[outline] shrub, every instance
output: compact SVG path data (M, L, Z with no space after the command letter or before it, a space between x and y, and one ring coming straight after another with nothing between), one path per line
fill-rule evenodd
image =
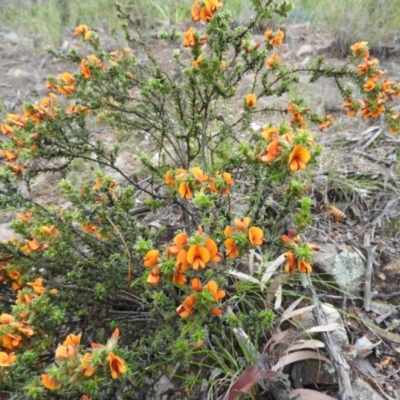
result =
M325 129L334 122L332 116L313 113L297 93L285 107L273 104L272 99L292 92L302 70L291 69L275 52L284 39L283 31L266 28L263 44L252 40L252 31L263 20L288 13L292 7L287 3L250 1L256 14L243 25L232 29L229 14L218 0L194 3L191 10L194 23L183 34L162 32L159 39L182 48L173 57L181 72L179 80L173 80L143 39L135 22L117 6L126 40L134 49L123 47L110 52L103 49L99 35L82 24L74 32L90 49L86 55L74 50L66 54L51 53L78 66L76 70L48 78L49 96L33 104L25 104L21 115L9 114L0 127L6 138L1 153L6 162L0 172L0 205L23 209L12 225L17 236L0 244L4 295L14 301L1 316L0 372L5 389L35 399L47 396L82 396L86 398L140 398L149 383L166 374L173 376L177 391L191 391L218 366L230 378L247 363L255 362L234 336L235 327L243 327L256 347L264 343L267 329L273 327L274 315L262 292L262 287L231 277L237 267L257 253L262 263L285 253L287 274L312 273L312 257L317 248L306 240L307 227L311 224L312 200L306 196L310 178L308 171L321 151L311 127ZM400 92L399 85L384 78L376 60L369 57L367 42L355 43L349 61L339 69L328 66L319 58L305 70L316 83L321 76L333 78L345 100L344 106L350 116L360 112L366 119L384 115L393 133L400 131L399 116L389 104ZM32 195L31 187L40 174L57 172L67 177L58 184L62 200L53 204ZM132 176L121 167L121 157L133 152L141 160ZM82 175L83 184L73 185L76 163L83 170L96 166L95 174ZM247 96L237 99L236 90L246 76L253 77ZM256 116L270 121L261 131L251 134L251 123ZM359 101L345 85L351 79L363 94ZM181 224L167 227L167 216ZM115 131L123 144L108 138ZM221 394L229 385L219 384ZM142 215L151 211L154 219ZM352 63L361 60L356 69Z

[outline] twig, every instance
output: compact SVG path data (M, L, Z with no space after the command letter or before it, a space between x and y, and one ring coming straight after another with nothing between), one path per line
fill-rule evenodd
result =
M107 215L106 217L107 219L116 231L117 233L121 239L125 247L128 259L128 287L132 286L131 285L131 255L128 247L122 235L116 226L110 219Z
M332 363L335 368L338 377L339 387L339 400L354 400L353 392L349 374L350 368L342 353L342 352L331 332L321 332ZM308 275L306 285L311 294L311 296L315 305L313 311L316 322L319 326L323 326L327 324L322 309L320 301L318 300L318 296L309 276Z
M371 309L372 293L371 288L372 272L374 261L374 254L376 247L377 246L371 246L368 242L368 244L365 248L367 252L367 262L365 274L364 300L364 301L363 305L366 312L370 311Z

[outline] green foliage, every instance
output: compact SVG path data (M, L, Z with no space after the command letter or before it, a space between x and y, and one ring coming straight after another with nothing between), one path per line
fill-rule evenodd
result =
M263 44L253 42L252 33L266 18L285 17L292 5L285 2L251 0L255 15L236 28L230 26L230 14L215 0L207 9L203 3L193 4L193 18L207 23L193 26L180 35L174 30L160 35L165 44L181 48L172 58L180 74L175 80L149 47L136 20L117 5L125 39L135 50L119 45L113 52L103 47L101 36L83 24L74 31L90 50L51 54L70 62L72 70L48 78L49 97L23 107L23 115L9 114L0 127L6 137L0 154L8 161L0 170L0 206L22 209L12 226L18 236L0 244L2 291L16 303L9 302L1 319L2 372L5 389L31 398L87 395L94 399L127 397L146 389L146 383L168 373L172 362L180 391L199 385L193 377L206 377L218 367L230 380L243 366L241 360L252 363L255 356L237 337L236 327L244 330L256 348L265 344L275 316L260 286L240 282L231 274L257 254L260 260L286 254L288 272L310 273L314 246L303 240L311 223L312 200L305 195L310 184L310 169L322 151L312 130L327 128L334 119L313 113L293 88L301 71L289 67L273 53L285 37L281 30L266 29ZM389 104L399 85L378 82L377 65L367 63L368 48L361 42L343 67L328 67L319 59L307 69L313 83L324 77L334 79L351 112L360 110L366 118L384 114L396 129L399 119ZM30 191L38 176L48 173L63 173L59 185L62 206L45 202ZM278 115L281 121L255 132L252 128L255 117L270 121L270 115ZM121 160L132 153L141 161L134 174L129 174ZM353 111L353 91L344 87L350 78L365 98ZM238 94L240 82L250 80L249 93L243 99ZM293 100L284 106L271 104L273 100L289 93ZM367 73L361 75L351 63L361 58ZM79 179L73 178L77 168L91 170ZM117 131L118 143L102 133ZM371 83L381 86L366 90ZM230 385L222 384L221 393Z

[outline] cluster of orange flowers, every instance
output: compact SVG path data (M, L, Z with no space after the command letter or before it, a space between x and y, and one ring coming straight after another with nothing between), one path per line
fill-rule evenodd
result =
M2 351L0 351L0 367L8 367L17 359L13 351L14 349L18 349L22 347L24 343L24 340L31 338L34 334L34 330L24 321L19 322L11 315L4 313L0 315L0 346Z
M384 72L379 69L379 60L375 58L370 58L370 54L368 49L367 42L358 42L351 46L354 57L361 58L363 61L357 68L359 74L364 80L363 90L367 97L365 100L355 100L349 97L344 101L343 106L347 111L348 116L355 116L360 109L361 115L365 118L376 118L384 112L388 112L387 118L389 125L390 132L394 134L400 132L400 114L388 109L387 103L393 101L393 96L400 97L400 84L383 78Z
M198 191L202 190L211 192L212 193L221 193L225 195L230 194L229 186L233 185L234 181L229 173L225 172L221 174L217 173L215 177L203 173L203 171L199 168L195 167L188 171L184 169L178 169L175 171L167 171L165 175L165 183L170 186L178 190L181 197L187 199L191 199L194 191Z
M192 16L192 20L195 22L201 21L206 22L210 22L213 18L213 14L220 9L224 4L218 0L196 0L192 6L191 10Z
M149 250L144 257L144 266L152 269L147 279L148 284L156 285L161 281L162 275L162 270L166 269L170 279L175 283L182 286L187 280L184 275L191 266L193 270L204 269L209 262L219 263L223 257L218 253L218 248L215 242L203 232L200 226L197 232L192 239L192 244L186 233L180 233L175 236L172 244L167 247L165 257L160 258L159 250ZM174 262L169 261L172 259Z
M281 45L285 35L283 31L279 29L275 32L274 32L269 28L268 27L264 33L264 37L268 44L272 47L278 47Z
M234 227L230 226L227 226L224 231L224 234L226 238L224 242L226 249L226 256L231 259L237 258L240 254L240 248L249 242L252 246L261 246L264 242L263 236L264 236L262 229L258 227L253 226L249 228L250 220L249 216L244 218L236 219L234 221ZM243 238L247 238L244 240Z
M309 262L305 260L299 259L296 256L300 243L300 237L291 231L286 235L282 235L281 238L283 242L286 246L290 248L290 251L284 253L286 258L287 262L285 266L285 271L288 273L293 273L296 271L296 267L301 273L312 273L312 268ZM311 251L320 251L314 244L310 243L305 244Z
M207 34L201 36L197 33L193 27L191 27L186 31L184 33L184 41L183 43L184 47L194 47L199 45L202 46L206 44L208 38Z
M267 141L268 145L265 151L259 155L259 160L264 163L270 163L282 157L288 157L287 163L290 171L304 170L306 168L306 164L311 160L311 153L307 148L299 144L295 146L293 142L294 135L293 131L288 131L281 134L280 130L275 127L266 127L261 134L263 138ZM313 147L315 146L313 135L303 130L299 130L298 134L307 136L307 144Z
M225 290L218 290L218 284L213 280L211 280L203 287L199 278L194 278L191 282L191 288L195 293L188 296L176 310L178 314L181 318L187 318L193 312L198 301L199 296L203 296L209 294L212 296L212 300L217 303L226 296ZM212 315L221 315L223 311L218 307L213 306L209 309Z
M82 354L83 347L80 344L81 338L81 334L76 335L72 334L68 335L63 344L58 346L55 353L55 357L57 364L57 368L62 372L62 376L69 378L71 384L74 384L84 377L89 377L95 374L100 365L104 366L108 365L112 378L116 379L127 372L126 364L124 360L114 354L113 351L117 343L119 336L119 330L116 329L105 346L97 343L91 343L91 348ZM49 373L45 373L41 375L43 385L50 390L56 390L62 387L62 383L58 382L56 378L49 375ZM96 359L101 361L94 366L93 361L94 354Z

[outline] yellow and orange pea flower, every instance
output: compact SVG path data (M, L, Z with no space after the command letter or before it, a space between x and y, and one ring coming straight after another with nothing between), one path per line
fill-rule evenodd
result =
M82 333L80 333L76 335L74 334L69 334L66 338L63 343L63 345L78 346L80 343Z
M19 280L21 276L20 272L14 269L12 269L8 271L8 276L13 280L17 280L15 281Z
M196 44L196 39L194 35L195 30L194 29L193 27L190 27L188 30L183 33L184 38L183 45L185 47L194 47Z
M286 245L290 245L293 241L293 243L298 244L300 243L300 236L296 234L293 230L290 230L287 235L283 234L282 233L281 238L282 242Z
M81 24L75 28L74 35L75 36L85 35L89 30L88 26L84 24Z
M81 224L83 230L87 233L91 234L95 232L98 226L98 224L92 223L90 221L86 221Z
M188 243L188 238L187 234L184 232L176 235L173 240L173 244L167 247L167 255L170 256L174 256L178 254Z
M39 229L40 232L44 234L49 236L52 235L55 237L57 237L61 234L60 233L56 228L55 230L55 225L53 225L49 227L47 226L41 226Z
M225 253L228 258L233 259L238 257L240 253L235 242L234 243L233 239L228 237L224 242L225 248L226 246L226 251Z
M147 283L151 284L152 285L157 285L161 280L161 272L158 267L153 267L147 279Z
M266 151L260 154L259 156L259 160L264 163L268 163L275 160L279 157L279 144L278 140L273 140L267 147Z
M223 290L218 290L218 286L216 282L212 280L211 280L204 286L204 290L207 290L213 294L213 297L216 302L218 302L223 298L226 296L226 292ZM211 314L215 315L219 315L223 312L220 308L216 307L212 307L210 311L211 311Z
M33 282L27 282L27 285L32 287L35 293L36 293L39 295L40 295L44 294L46 290L43 286L42 283L43 283L43 279L42 278L38 278Z
M248 94L245 101L246 101L246 105L249 107L253 107L255 106L257 102L257 98L256 98L255 94L251 93L249 94Z
M235 218L234 223L237 229L238 229L241 231L245 231L248 227L251 221L249 217L246 217L242 218Z
M143 259L145 268L146 267L154 267L158 264L159 250L154 249L147 252Z
M27 244L22 247L21 246L21 251L25 252L26 253L31 253L32 251L36 251L40 250L42 246L41 245L36 239L30 239L32 240L28 240Z
M16 179L20 179L22 177L22 173L23 169L27 169L28 167L27 165L21 164L17 165L13 165L8 163L6 163L6 167L10 169L13 172Z
M187 260L190 265L192 265L193 269L195 270L200 269L198 268L204 269L207 263L210 261L211 257L210 251L205 247L198 244L195 244L190 247L187 254Z
M189 185L189 184L185 182L181 182L179 186L179 187L178 191L182 198L184 198L187 200L191 199L193 194L192 190Z
M188 296L176 310L178 314L181 318L187 318L192 312L194 308L195 304L196 297L195 294L193 294Z
M56 379L49 376L50 375L46 373L41 375L41 378L43 386L50 390L56 390L62 387L61 383L59 384L57 384Z
M80 72L84 75L85 79L89 79L92 77L92 73L90 69L90 67L100 69L104 67L104 65L98 57L94 55L90 55L81 61L81 67Z
M279 47L281 44L285 36L285 35L283 31L279 29L275 32L274 32L269 28L268 27L264 33L264 37L267 41L268 39L269 44L274 47Z
M205 22L209 22L213 19L213 14L220 8L223 6L223 3L218 0L196 0L192 6L191 10L192 16L192 20L195 22L201 21Z
M333 119L332 115L327 115L325 119L319 126L319 130L322 131L327 128L333 123Z
M97 366L91 366L90 362L91 358L92 360L93 354L89 353L85 353L81 361L81 366L82 372L84 376L89 377L93 375L96 371L97 370Z
M56 350L55 354L55 358L58 359L64 359L64 360L72 358L76 358L78 353L77 346L75 346L67 344L68 345L59 345Z
M193 61L192 62L192 66L196 68L200 68L200 66L203 60L204 60L204 56L203 55L199 55L197 59Z
M364 41L360 42L358 42L350 46L351 51L353 52L355 56L360 56L360 55L364 58L362 59L366 59L369 57L369 53L367 45L368 45L368 42Z
M289 157L288 166L289 164L289 169L292 171L296 171L300 169L304 170L306 168L306 164L310 161L311 157L311 155L310 151L306 148L300 145L297 145L292 151Z
M15 348L21 348L23 345L23 340L21 335L14 333L6 333L0 337L0 339L2 346L6 349L12 350Z
M297 264L297 261L293 252L291 251L287 252L284 253L287 262L284 268L286 273L291 273L291 274L295 272Z
M15 320L14 316L11 315L6 313L4 313L0 315L0 323L3 325L7 325L14 321Z
M363 88L365 92L368 92L374 89L377 85L378 76L375 75L375 76L370 77L364 85Z
M268 60L266 62L266 66L270 68L273 68L278 66L283 60L282 58L275 54L272 54Z
M15 362L16 358L15 354L14 353L8 354L5 352L0 352L0 367L9 367Z
M10 151L6 150L1 150L1 156L5 159L12 162L17 160L18 156L18 155Z
M347 116L352 116L356 115L357 111L358 111L358 107L357 103L353 102L354 101L350 98L347 98L343 104L342 105L346 110L347 108Z
M109 354L109 363L112 379L116 379L121 375L126 373L127 371L126 365L124 360L118 356L114 355L111 351Z
M252 226L254 227L252 227L249 228L249 239L251 244L255 246L261 246L264 242L263 236L263 232L261 228Z
M372 58L374 59L364 61L362 64L358 65L357 69L361 77L367 75L367 72L373 69L376 70L376 69L379 64L379 60L376 58ZM378 73L381 74L382 70Z

